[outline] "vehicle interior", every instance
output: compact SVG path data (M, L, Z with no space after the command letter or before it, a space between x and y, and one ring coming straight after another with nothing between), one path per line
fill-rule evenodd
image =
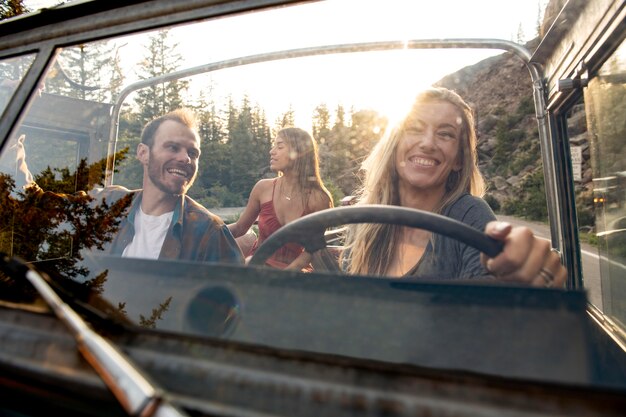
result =
M434 4L425 12L401 1L197 1L186 6L157 0L104 4L78 2L0 23L0 76L2 216L0 251L22 267L3 268L0 276L1 388L7 415L34 415L40 406L71 415L122 415L130 411L90 359L82 359L58 309L19 275L34 270L95 334L110 343L161 391L158 403L170 404L192 415L254 416L281 415L620 415L626 405L626 174L624 100L626 9L621 1L548 1L539 10L532 4L526 36L518 15L490 1L503 26L467 2ZM426 213L394 207L343 206L342 201L355 202L362 179L361 164L378 140L405 115L417 92L431 85L456 90L473 108L478 136L478 164L489 185L484 198L499 219L528 227L552 244L568 271L566 288L538 288L486 279L402 278L346 274L337 257L346 225L375 222L421 228L456 239L491 255L501 249L481 232ZM265 241L247 264L119 257L103 251L121 220L82 196L57 205L26 188L16 144L20 140L33 181L43 190L73 196L107 187L142 188L142 169L134 157L143 126L153 118L180 107L191 108L198 117L201 146L198 175L188 195L228 224L237 221L257 180L277 177L270 167L269 151L279 129L296 125L310 132L318 143L322 178L336 206L287 224ZM274 251L292 241L315 254L311 272L280 270L263 264Z

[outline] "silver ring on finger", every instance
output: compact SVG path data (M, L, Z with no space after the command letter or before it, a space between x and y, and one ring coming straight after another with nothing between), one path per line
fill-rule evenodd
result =
M541 268L539 272L539 276L541 276L544 281L544 283L545 287L549 288L553 286L555 278L553 274L545 268Z

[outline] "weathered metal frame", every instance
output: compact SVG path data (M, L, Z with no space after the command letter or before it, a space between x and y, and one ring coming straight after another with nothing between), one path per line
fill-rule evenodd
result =
M419 411L430 414L483 415L507 414L548 415L559 413L573 415L619 415L625 398L612 390L586 390L576 387L547 384L534 380L511 381L474 375L440 372L430 369L382 366L376 363L348 362L344 358L312 357L296 352L274 352L255 346L232 346L216 341L173 338L157 333L129 332L124 335L112 334L111 338L143 367L161 375L173 391L182 387L196 386L204 390L201 399L192 398L182 392L177 392L179 402L212 415L262 415L254 409L254 404L267 405L270 395L279 395L283 404L287 398L302 408L310 407L312 415L321 405L337 413L415 415ZM9 30L20 26L19 21L0 25L0 58L35 52L37 56L0 120L0 136L5 140L16 125L38 83L55 57L57 47L127 33L136 29L151 29L163 24L197 19L200 15L207 17L282 3L277 1L232 2L228 6L215 1L125 1L125 8L116 1L94 3L119 5L102 11L96 26L87 29L62 27L65 33L35 29L29 35L29 29ZM73 347L73 340L57 320L47 315L9 308L1 308L2 322L13 326L3 325L3 335L23 343L25 327L32 327L32 351L42 355L41 362L15 363L15 374L29 373L38 383L47 382L51 388L74 387L77 400L84 400L86 391L101 399L108 394L103 385L69 347ZM562 157L546 123L546 107L538 107L537 115L542 143L543 163ZM250 387L257 390L257 398L246 398L245 404L235 408L211 401L212 387L238 395ZM540 64L525 60L533 78L535 102L545 96ZM557 166L547 169L546 186L569 178ZM549 210L552 219L562 205L561 191L549 186L549 199L559 202ZM278 371L290 364L298 369L306 369L307 375L294 376ZM53 348L45 351L37 344L43 335L52 340ZM179 375L175 378L174 371L188 370L195 380ZM30 41L40 31L37 49L30 49ZM50 379L50 367L53 363L58 372ZM560 216L557 231L562 231L560 224L569 220ZM553 230L552 237L564 236ZM50 22L68 21L59 18ZM164 11L175 7L174 13ZM200 367L204 371L198 379Z
M561 214L565 209L557 198L556 169L554 162L555 152L547 119L546 98L542 68L531 60L531 54L525 47L513 42L497 39L414 39L416 40L376 42L330 45L279 51L253 55L210 63L181 70L168 74L140 81L128 86L122 91L113 108L111 123L108 156L115 155L115 145L119 124L119 114L124 100L133 92L139 89L177 79L228 68L278 60L334 54L411 49L491 49L502 50L513 54L522 60L529 72L532 85L538 131L544 165L544 175L551 229L552 246L563 253L565 243L562 237L563 221ZM114 159L108 158L106 184L113 184Z

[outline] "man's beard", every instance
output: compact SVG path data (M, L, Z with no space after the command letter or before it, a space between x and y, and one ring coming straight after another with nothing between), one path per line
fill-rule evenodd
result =
M195 174L190 178L181 186L170 186L163 181L162 180L162 175L165 170L162 165L158 164L154 164L150 162L148 166L148 174L151 181L159 190L165 193L175 195L177 196L186 194L189 189L193 183L195 179L196 175Z

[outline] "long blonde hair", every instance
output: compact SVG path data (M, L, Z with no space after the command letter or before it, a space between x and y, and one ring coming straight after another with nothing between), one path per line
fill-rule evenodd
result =
M297 177L297 183L301 191L303 207L307 208L310 195L312 190L319 190L328 197L331 207L333 203L331 195L323 183L320 175L318 149L315 139L306 131L303 129L292 127L282 129L277 133L277 137L281 137L288 144L290 151L293 155L291 158L293 163L292 168ZM278 172L280 177L283 172Z
M408 116L402 122L388 130L362 164L361 168L365 175L358 204L373 204L400 205L400 200L395 156L398 145L404 134L404 122L416 111L416 107L428 103L445 101L453 105L460 111L462 120L460 135L459 159L463 162L460 171L451 171L446 182L445 193L434 212L442 213L446 207L466 192L479 197L484 194L485 186L483 178L478 169L477 162L477 140L474 125L473 113L469 105L456 93L448 89L432 87L419 93ZM347 271L352 274L370 274L383 275L387 269L387 262L394 258L400 236L401 227L393 225L373 224L358 224L350 227L346 243L347 249L344 253L344 261L347 265Z

